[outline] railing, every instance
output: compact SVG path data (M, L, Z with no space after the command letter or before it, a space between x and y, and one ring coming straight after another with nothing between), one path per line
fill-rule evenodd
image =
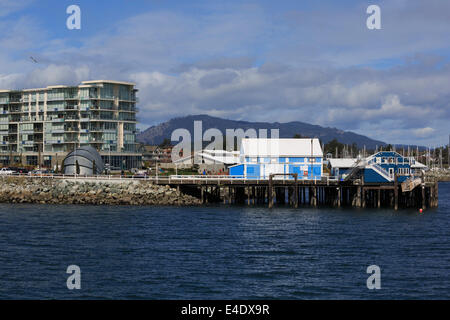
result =
M344 179L344 181L348 180L349 179L358 171L362 168L362 166L366 164L366 161L362 160L359 160L355 162L355 163L351 168L349 173L348 173Z
M13 173L11 174L0 174L0 177L16 177L39 178L62 179L100 180L103 181L107 180L140 181L150 181L159 182L159 181L170 184L172 182L178 181L177 182L189 180L190 181L212 181L223 180L255 182L262 181L269 181L269 177L248 178L241 175L182 175L160 176L136 175L130 175L126 176L120 175L92 175L92 176L76 174L68 175L63 174L41 173L31 174L33 173ZM338 182L338 177L327 177L316 177L313 179L302 179L298 180L313 182L315 183L320 182ZM294 181L294 179L272 179L276 181Z
M380 174L386 178L388 180L392 180L392 178L388 171L379 165L375 163L372 163L371 166L377 170L378 170Z

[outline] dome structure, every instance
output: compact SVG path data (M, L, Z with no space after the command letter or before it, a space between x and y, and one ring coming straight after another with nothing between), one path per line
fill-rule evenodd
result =
M101 174L104 169L104 164L100 155L97 150L90 146L83 146L71 152L65 157L64 162L64 169L63 167L64 174L69 174L92 175Z

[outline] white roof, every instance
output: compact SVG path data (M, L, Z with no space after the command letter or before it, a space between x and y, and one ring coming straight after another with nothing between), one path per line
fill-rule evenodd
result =
M242 155L252 157L275 157L279 156L296 157L310 156L317 157L323 157L322 149L318 139L271 139L249 138L243 138L241 144L241 149L240 151Z
M349 168L353 167L358 160L359 159L351 158L332 158L328 160L332 168Z
M423 169L427 168L427 166L417 161L415 161L415 163L411 165L412 168L419 169Z
M124 85L135 86L135 83L121 81L107 80L93 80L89 81L82 81L81 83L85 85L90 84L104 83L119 84Z

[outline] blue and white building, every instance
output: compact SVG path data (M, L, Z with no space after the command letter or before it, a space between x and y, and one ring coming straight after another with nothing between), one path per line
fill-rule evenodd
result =
M229 172L230 176L240 176L249 179L268 179L271 174L283 174L296 173L299 179L306 179L308 180L321 179L323 170L323 152L320 143L318 139L270 139L246 138L241 141L239 160L239 164L230 167ZM275 176L274 179L295 179L290 176Z
M340 178L340 180L345 180L357 177L364 177L364 183L393 183L397 174L399 184L416 175L416 176L420 175L422 169L426 171L427 167L417 161L412 157L405 157L396 152L390 151L381 151L366 158L356 159L330 159L330 166L331 174Z

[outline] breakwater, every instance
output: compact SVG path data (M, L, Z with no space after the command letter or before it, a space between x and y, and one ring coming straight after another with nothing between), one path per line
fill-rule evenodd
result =
M71 180L44 178L10 177L2 177L0 180L0 203L29 203L52 204L83 204L106 205L196 205L201 203L200 200L192 196L182 193L178 190L167 185L159 185L155 184L150 181L124 181L118 182Z

